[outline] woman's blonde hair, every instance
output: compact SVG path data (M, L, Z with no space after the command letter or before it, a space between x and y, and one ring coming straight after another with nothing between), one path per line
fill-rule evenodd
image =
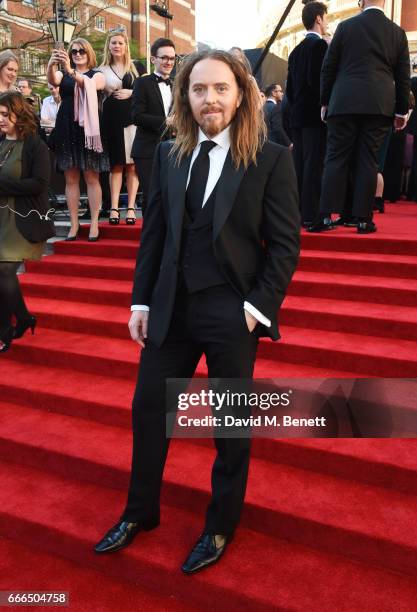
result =
M17 57L12 51L8 50L5 50L0 52L0 71L11 61L12 61L16 62L19 67L19 62Z
M88 69L96 68L97 64L96 55L94 50L90 43L86 39L82 38L77 38L72 40L69 47L68 52L70 59L70 63L73 68L75 68L75 64L72 59L71 55L71 51L74 45L75 44L79 45L86 51L87 55L87 65Z
M103 54L103 60L100 66L112 66L112 55L110 49L110 42L113 37L119 36L123 38L126 46L125 49L126 49L124 57L124 69L125 73L129 73L135 78L139 76L136 68L131 58L129 40L125 29L122 28L109 31L106 39Z
M230 53L222 50L209 50L191 54L182 61L175 79L172 110L168 122L169 126L177 134L172 150L172 154L177 154L177 164L185 156L191 154L198 142L198 125L193 116L189 100L189 89L190 75L195 65L202 60L209 59L224 62L232 71L236 80L242 99L231 125L231 151L232 159L237 169L242 162L246 168L250 162L256 163L257 154L264 144L267 138L267 131L263 111L259 103L259 91L253 78L242 62Z

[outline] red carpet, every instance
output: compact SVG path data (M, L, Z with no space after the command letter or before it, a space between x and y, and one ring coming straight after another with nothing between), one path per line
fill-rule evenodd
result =
M38 315L39 324L34 337L26 335L1 357L0 398L1 421L0 468L0 590L70 590L71 610L207 610L212 609L330 611L414 611L417 592L417 448L415 440L330 439L318 440L255 440L243 523L220 565L193 577L183 576L178 568L200 531L209 492L209 475L213 454L209 441L174 441L165 476L161 528L138 537L134 544L123 552L104 558L93 555L92 546L116 520L124 506L130 459L130 404L137 366L137 348L128 338L127 325L132 275L140 228L102 226L100 242L55 243L55 255L30 263L21 280L30 309ZM351 229L339 229L324 235L304 235L300 264L281 313L282 342L261 341L256 370L257 377L371 376L417 378L417 204L387 205L388 213L377 217L378 233L360 237ZM397 402L412 424L416 418L415 383L409 397ZM206 374L202 362L197 375Z

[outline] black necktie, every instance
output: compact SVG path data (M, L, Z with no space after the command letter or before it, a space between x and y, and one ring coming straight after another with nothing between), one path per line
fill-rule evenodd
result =
M158 84L160 83L164 83L168 86L171 86L171 80L169 78L165 79L163 77L156 75L155 74Z
M209 140L201 142L200 150L198 155L194 161L191 171L190 178L186 194L186 208L193 221L203 205L203 201L209 173L210 164L209 153L212 148L216 146L215 142Z

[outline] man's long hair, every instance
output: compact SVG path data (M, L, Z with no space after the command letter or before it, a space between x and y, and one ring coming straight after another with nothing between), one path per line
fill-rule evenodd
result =
M172 154L176 154L178 164L184 156L191 154L198 142L198 125L194 119L188 97L190 76L192 70L197 63L205 59L209 59L221 61L228 65L232 71L242 95L242 100L231 125L231 155L236 169L242 163L247 167L251 161L256 164L256 153L261 149L266 140L267 131L258 87L254 78L248 71L241 61L228 52L220 50L208 50L192 54L182 61L175 80L172 110L167 124L176 132L176 139L172 149Z

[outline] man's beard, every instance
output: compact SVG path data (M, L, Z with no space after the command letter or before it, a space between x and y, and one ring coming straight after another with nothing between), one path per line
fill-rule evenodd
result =
M223 118L219 119L217 116L213 121L213 118L210 119L210 116L204 114L201 126L203 131L207 136L211 138L215 136L225 129L226 126L224 124Z

